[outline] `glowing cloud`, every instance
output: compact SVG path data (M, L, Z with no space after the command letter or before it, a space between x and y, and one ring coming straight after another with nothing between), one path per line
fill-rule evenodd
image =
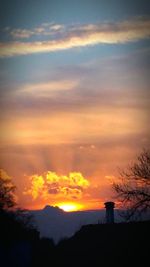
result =
M34 175L31 178L31 189L30 189L24 194L31 194L34 200L35 199L40 195L38 194L41 194L43 195L43 192L45 192L44 187L45 182L42 176Z
M89 181L83 177L81 173L76 172L72 172L67 176L63 175L59 175L54 172L53 172L47 171L49 172L42 174L44 175L33 175L29 178L31 181L31 187L23 192L26 195L31 195L34 200L38 198L43 199L48 199L52 194L54 198L60 196L58 197L62 197L65 199L79 199L82 197L84 189L88 188L89 186Z
M2 43L0 45L0 56L3 57L22 55L37 53L51 52L56 51L74 48L80 47L91 46L99 44L110 44L125 43L139 40L144 39L150 37L150 19L135 19L133 20L110 23L105 23L82 25L72 25L64 30L60 30L64 27L59 25L54 25L51 30L53 29L55 31L59 29L60 31L56 37L55 33L50 40L35 41L29 42L22 42L18 41L14 42ZM18 33L25 37L32 35L32 31L25 31ZM41 29L39 33L42 33Z

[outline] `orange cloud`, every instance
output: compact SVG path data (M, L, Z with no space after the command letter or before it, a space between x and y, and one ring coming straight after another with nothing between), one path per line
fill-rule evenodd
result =
M42 175L33 175L29 177L31 184L30 188L24 191L24 195L31 195L34 201L35 200L39 198L43 200L48 200L52 194L53 198L53 199L57 199L59 197L66 199L80 199L83 195L83 191L89 187L89 181L85 178L84 178L82 174L78 172L70 172L68 176L64 175L59 175L54 172L52 172L48 171Z
M80 47L91 46L103 43L108 44L126 43L143 39L150 37L150 19L136 19L132 20L113 23L107 23L73 26L61 32L57 38L55 36L49 41L22 42L16 41L18 42L0 43L0 56L3 57L22 55L37 53L51 52L56 51L63 50ZM59 26L52 27L56 30L62 28ZM28 31L22 34L24 35L28 35Z
M87 143L95 142L101 140L105 140L111 136L111 138L120 138L124 136L129 136L133 134L141 134L145 130L146 132L145 123L145 111L138 110L134 109L124 108L115 108L103 109L103 113L101 107L95 107L91 109L86 108L84 112L76 113L71 112L66 113L58 110L54 113L51 112L51 110L46 113L39 113L35 114L30 112L27 112L22 115L21 113L14 116L11 114L9 114L9 123L7 118L1 122L1 141L5 144L21 144L25 145L34 144L66 144L73 143L75 144L80 143L80 150L84 149L82 144ZM94 146L91 146L90 149L95 151Z

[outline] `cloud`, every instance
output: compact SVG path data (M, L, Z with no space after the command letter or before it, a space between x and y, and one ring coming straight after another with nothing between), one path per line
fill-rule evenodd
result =
M1 49L0 56L3 57L32 54L37 53L44 53L64 50L81 47L92 46L100 44L115 44L122 43L122 44L143 39L150 37L150 19L145 19L139 18L137 19L111 23L107 22L107 23L92 24L82 25L74 25L68 26L64 31L64 25L51 25L48 34L55 33L52 37L51 35L51 40L46 40L27 42L14 41L14 42L1 43L0 46ZM21 32L20 31L20 35L29 36L33 34L25 30ZM36 30L38 34L39 30ZM42 32L40 29L40 35ZM59 34L56 34L57 30ZM35 29L33 31L35 34Z
M123 55L109 56L101 60L95 60L89 61L81 65L67 65L50 69L38 70L30 71L32 78L30 76L29 71L25 76L24 80L16 84L13 80L9 80L8 74L1 78L4 84L1 88L0 96L0 102L2 110L1 116L7 117L6 120L8 125L8 116L17 117L24 114L28 115L30 117L39 113L39 108L45 115L49 113L50 117L53 113L68 112L66 113L93 112L97 107L102 110L111 110L110 113L118 109L126 108L131 110L146 110L145 113L149 112L149 87L150 77L148 76L149 64L149 50L144 51L138 50ZM40 77L40 71L42 72Z
M20 39L24 38L28 38L30 37L35 33L33 31L25 29L13 29L15 30L11 30L10 35L14 38L22 38Z
M50 30L56 31L63 30L64 29L64 25L56 24L54 24L50 26Z
M54 35L60 32L62 32L65 27L66 26L58 24L52 23L44 23L39 26L32 29L20 29L18 28L12 29L9 27L4 28L4 32L5 32L9 35L14 39L26 39L32 37L38 37L44 35L42 36Z
M17 95L18 93L20 94L24 93L32 95L31 94L41 97L47 96L52 92L64 91L73 89L74 88L78 85L78 81L74 80L63 80L55 81L56 80L48 82L42 83L36 83L28 84L24 84L18 92L17 90Z
M82 197L84 189L88 188L89 186L89 181L85 178L84 178L82 174L78 172L70 172L68 176L64 175L58 175L58 174L54 172L49 171L41 175L34 175L30 176L31 186L30 188L25 190L24 193L26 195L31 195L34 200L38 198L47 199L51 196L50 195L62 197L66 199L79 199Z

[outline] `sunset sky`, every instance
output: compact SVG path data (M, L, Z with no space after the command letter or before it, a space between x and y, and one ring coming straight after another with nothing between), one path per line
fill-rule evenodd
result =
M34 0L30 1L26 0L1 0L0 16L1 20L0 62L1 66L0 77L0 97L1 137L0 160L3 175L11 176L17 188L18 203L22 207L33 209L42 208L46 205L62 206L68 204L72 205L72 209L97 209L103 207L103 202L113 199L112 183L118 176L118 167L122 168L132 161L141 150L150 145L150 126L149 122L150 108L150 74L150 2L145 0L108 0L75 0Z

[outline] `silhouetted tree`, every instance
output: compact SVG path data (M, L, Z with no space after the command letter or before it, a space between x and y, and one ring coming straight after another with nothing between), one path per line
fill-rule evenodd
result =
M113 184L113 187L117 194L117 197L122 201L123 205L123 206L127 208L126 212L124 213L124 217L129 220L130 218L136 214L140 214L149 210L150 208L150 151L144 149L140 155L137 158L136 162L130 165L125 169L120 171L120 181L116 183Z
M0 170L0 215L12 221L16 221L16 223L21 224L24 229L34 229L33 220L33 218L27 210L20 208L17 207L17 204L15 200L16 199L15 192L16 187L13 183L10 177L1 169Z
M0 170L0 210L5 210L14 207L16 204L15 200L15 196L14 191L15 193L15 188L16 188L11 179L6 174L1 168Z
M0 169L0 266L13 266L11 267L22 266L31 267L31 264L33 256L32 250L37 245L35 244L40 242L39 233L36 229L35 225L33 223L33 219L29 212L25 210L18 208L15 201L15 190L16 188L12 181L4 171Z

